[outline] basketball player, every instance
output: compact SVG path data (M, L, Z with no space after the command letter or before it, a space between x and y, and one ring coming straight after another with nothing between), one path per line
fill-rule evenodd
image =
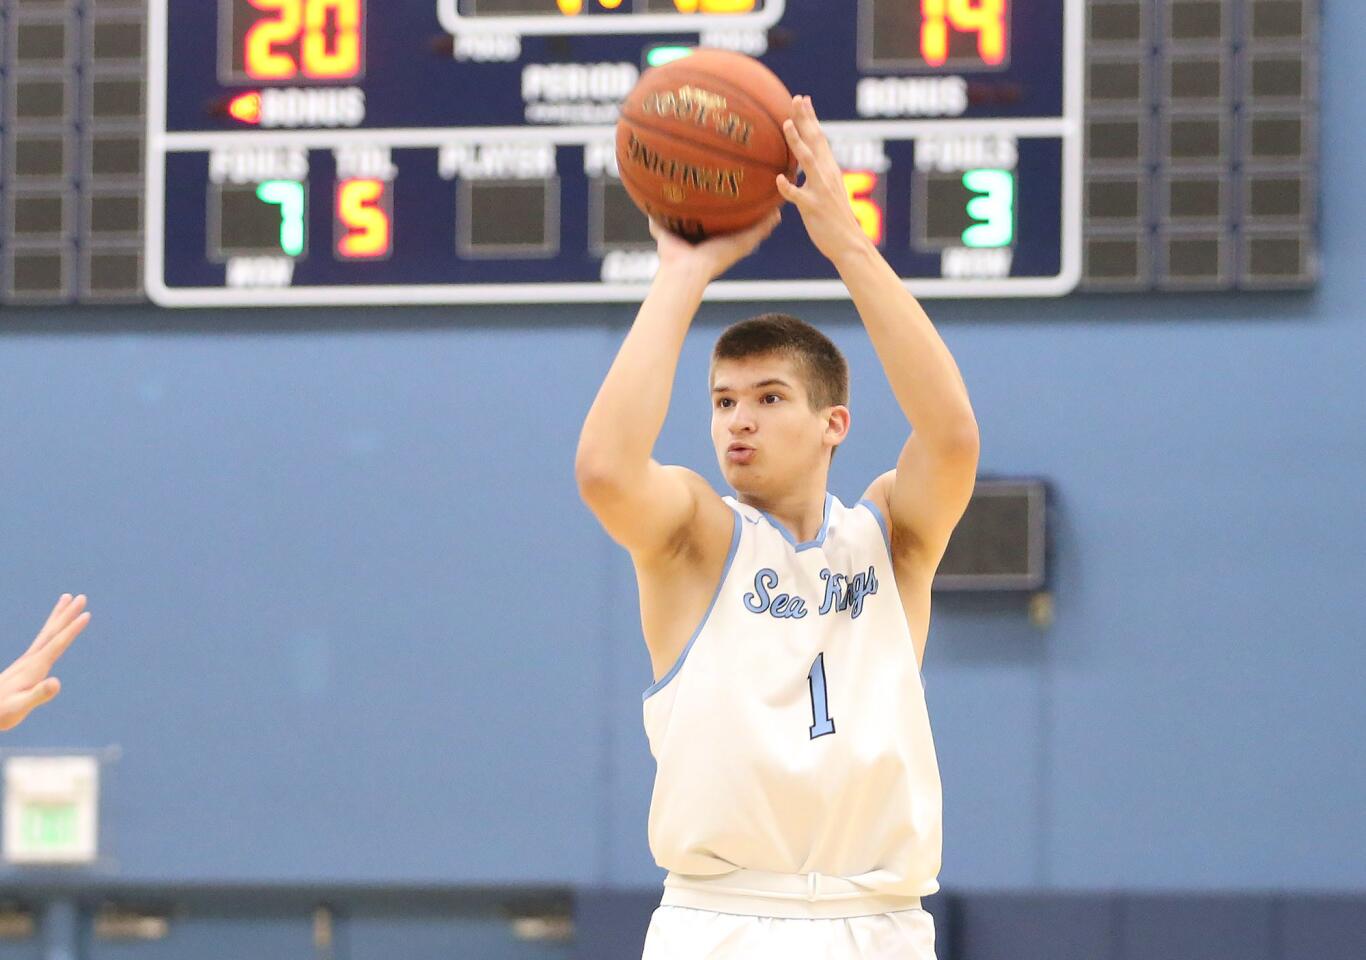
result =
M979 437L968 395L952 357L924 312L855 222L838 167L808 98L797 97L783 129L806 178L800 187L779 176L778 189L798 210L812 242L834 264L852 297L906 418L915 426L892 470L873 480L859 504L849 507L825 491L831 458L850 428L846 361L823 334L795 318L770 313L729 327L714 347L710 376L712 439L724 478L736 495L722 498L696 472L654 462L651 451L665 419L680 349L708 282L753 250L774 227L778 215L745 232L690 245L654 226L661 266L583 426L575 467L581 495L609 534L630 552L636 570L643 630L657 682L645 692L644 720L658 768L648 829L652 853L669 874L645 944L645 960L732 958L931 960L934 950L933 924L918 898L936 891L941 849L940 785L919 670L928 631L931 578L974 487Z
M89 623L90 613L85 611L86 597L62 594L29 649L0 674L0 730L10 730L23 721L31 711L53 699L60 690L60 680L47 676L54 664Z

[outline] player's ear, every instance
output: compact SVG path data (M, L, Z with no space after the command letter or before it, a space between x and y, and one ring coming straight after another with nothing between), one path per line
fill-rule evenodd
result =
M851 423L851 415L847 406L841 405L836 405L827 409L826 418L825 437L832 446L839 445L847 436Z

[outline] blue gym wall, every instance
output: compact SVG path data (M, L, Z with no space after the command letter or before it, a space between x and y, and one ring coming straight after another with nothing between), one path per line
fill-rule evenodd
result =
M96 621L60 666L65 694L4 739L4 747L120 747L105 782L106 859L94 874L128 881L656 884L643 833L652 768L640 726L639 692L648 682L629 569L578 502L571 474L577 427L632 313L615 306L307 312L2 311L0 325L0 643L17 654L60 589L89 592ZM1055 624L1037 630L1017 602L942 598L937 604L926 671L947 801L944 884L956 888L1366 890L1365 696L1366 472L1366 192L1359 187L1366 140L1357 94L1366 84L1366 23L1338 3L1324 12L1323 283L1315 295L1072 298L1061 302L931 303L971 389L982 430L984 473L1044 475L1055 484ZM835 466L831 488L847 500L891 463L906 430L854 315L842 304L801 307L848 351L854 370L854 434ZM689 341L659 455L717 474L706 437L705 354L718 328L747 310L712 304Z

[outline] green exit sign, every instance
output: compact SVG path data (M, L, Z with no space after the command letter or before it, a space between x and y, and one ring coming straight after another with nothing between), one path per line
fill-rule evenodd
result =
M21 810L20 832L22 845L28 850L53 854L60 854L72 851L77 842L77 808L74 803L55 804L33 803L24 806Z
M13 864L89 864L98 861L99 760L93 755L58 756L46 755L4 757L3 764L3 861Z

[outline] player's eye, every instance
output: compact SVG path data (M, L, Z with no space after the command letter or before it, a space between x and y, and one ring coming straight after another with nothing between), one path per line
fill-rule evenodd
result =
M718 398L715 405L719 408L728 408L733 405L734 401L730 398Z
M777 394L768 394L763 399L763 403L775 403L781 401L782 397Z

